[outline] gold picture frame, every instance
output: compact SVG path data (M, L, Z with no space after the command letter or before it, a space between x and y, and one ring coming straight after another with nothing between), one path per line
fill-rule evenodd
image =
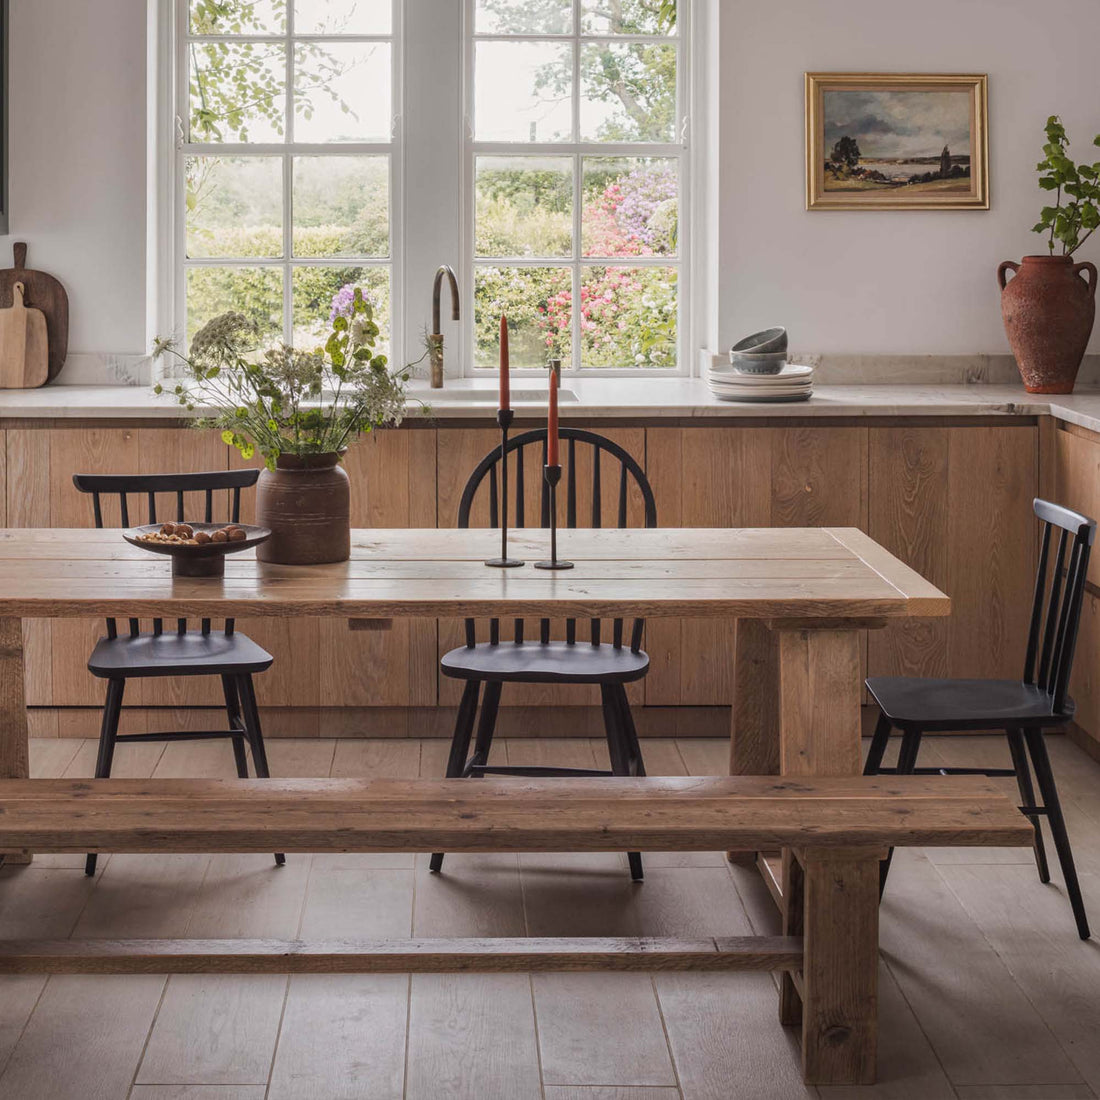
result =
M806 202L807 210L989 210L987 76L983 74L809 73L805 74Z

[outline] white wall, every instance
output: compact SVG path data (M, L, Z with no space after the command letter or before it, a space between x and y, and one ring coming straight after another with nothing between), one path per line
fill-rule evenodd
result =
M1092 139L1100 130L1099 0L718 0L721 17L719 232L720 252L718 346L766 324L787 324L793 345L801 351L864 354L963 354L1006 351L995 272L999 261L1042 251L1041 238L1029 232L1044 202L1035 174L1048 114L1062 115L1077 159L1100 160ZM987 211L907 212L805 211L804 206L804 71L985 72L989 74L991 210ZM1100 233L1078 256L1100 262ZM1091 347L1100 351L1100 325Z
M0 237L0 267L10 266L12 241L27 241L29 266L54 274L65 285L70 301L70 353L139 354L145 347L146 85L146 0L10 0L10 235Z
M963 354L1006 351L994 271L1000 260L1039 250L1040 240L1028 232L1042 203L1034 172L1047 114L1062 114L1079 158L1100 155L1089 143L1100 129L1099 0L713 0L718 5L716 97L720 106L713 215L715 313L703 339L721 348L736 336L769 323L786 323L798 350L836 353ZM146 116L146 0L12 0L11 236L0 239L0 265L8 265L12 239L28 240L31 264L58 275L70 292L72 351L135 355L145 348ZM987 212L805 212L803 200L803 81L805 71L986 71L990 77L991 210ZM1100 259L1100 235L1084 249L1083 258Z

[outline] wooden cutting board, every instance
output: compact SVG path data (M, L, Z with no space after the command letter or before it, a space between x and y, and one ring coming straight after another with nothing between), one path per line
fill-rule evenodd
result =
M22 283L24 287L24 300L26 307L40 310L45 316L48 344L48 359L47 380L52 381L61 371L67 355L69 314L68 298L63 286L54 276L26 267L27 243L18 242L13 245L14 268L0 269L0 311L13 305L15 283Z
M31 388L43 385L48 380L48 343L46 318L42 310L26 307L24 303L24 285L18 281L13 288L13 305L0 311L0 388Z

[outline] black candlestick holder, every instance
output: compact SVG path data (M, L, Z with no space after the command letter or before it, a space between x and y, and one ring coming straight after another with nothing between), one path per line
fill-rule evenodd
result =
M525 561L509 557L508 552L508 476L507 453L508 431L514 417L512 409L497 409L497 422L501 430L501 553L499 557L486 560L484 564L491 567L510 568L523 566Z
M544 465L544 478L549 488L549 506L551 559L537 562L533 566L537 569L554 570L564 570L574 568L574 563L570 561L559 560L557 556L556 534L557 528L556 489L561 477L561 465Z

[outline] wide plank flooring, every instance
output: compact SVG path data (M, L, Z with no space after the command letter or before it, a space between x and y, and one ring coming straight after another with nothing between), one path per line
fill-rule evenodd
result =
M0 1100L662 1100L1073 1100L1100 1097L1100 941L1078 941L1056 869L1051 886L1039 885L1029 850L944 849L898 853L882 909L880 1084L864 1088L807 1088L800 1083L795 1035L777 1025L774 980L767 974L485 974L348 976L0 977ZM776 931L777 915L756 872L727 864L720 853L650 853L645 884L631 884L622 855L448 855L444 876L429 875L426 857L395 854L293 856L281 870L266 856L101 856L94 881L84 878L80 856L43 856L27 867L0 868L0 935L7 937L123 936L274 937L744 934ZM446 755L444 742L302 739L269 743L275 775L392 776L439 775ZM1049 739L1092 922L1100 927L1100 766L1063 738ZM125 746L115 762L119 776L233 775L227 745ZM651 774L709 774L724 768L725 742L663 739L651 742ZM587 766L606 757L601 740L502 741L501 759ZM32 742L32 774L45 777L90 775L95 755L92 742L54 739ZM926 738L928 763L1000 764L1005 754L999 738Z

